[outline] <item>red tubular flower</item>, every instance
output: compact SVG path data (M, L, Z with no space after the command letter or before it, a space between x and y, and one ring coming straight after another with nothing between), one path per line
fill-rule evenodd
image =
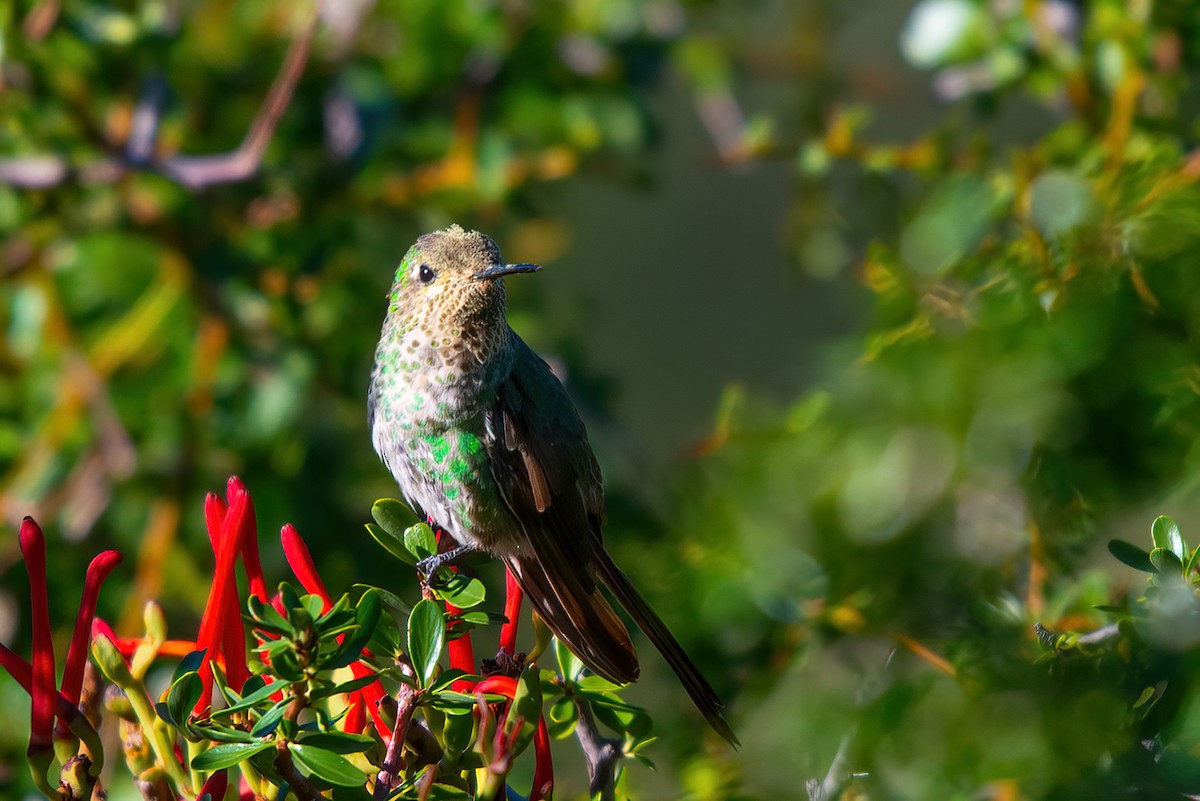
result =
M240 554L247 577L250 594L260 600L265 602L268 598L259 552L256 522L252 515L249 522L250 528L242 542ZM215 554L222 521L226 512L226 505L217 495L210 493L206 498L206 521L209 535ZM230 477L227 486L227 498L246 491L245 487L237 477Z
M204 512L205 510L206 529L214 555L218 552L222 526L227 510L227 505L216 493L206 493Z
M29 578L32 620L31 717L30 749L47 746L51 741L57 695L55 684L55 660L49 620L46 577L45 541L42 531L31 517L24 517L20 531L20 545Z
M515 694L517 684L515 678L499 674L495 674L483 678L474 687L476 693L489 693L501 695L511 700Z
M306 544L292 524L284 524L280 534L286 560L306 592L316 595L322 599L326 611L331 607L331 599L318 573L310 552Z
M61 688L62 694L74 705L78 704L81 692L85 664L92 631L92 625L99 593L102 584L121 560L121 554L114 550L107 550L94 557L87 569L84 588L73 634L66 658Z
M245 645L240 613L235 616L230 615L230 596L234 597L233 605L236 609L236 584L234 570L243 539L250 531L254 513L251 499L243 484L235 478L229 480L228 507L221 523L213 585L202 616L197 645L206 652L200 671L203 689L195 708L195 714L203 714L211 704L212 676L209 663L224 645L233 649L233 653L226 653L227 674L232 685L239 689L248 674L245 662Z
M67 653L61 687L61 693L71 705L78 706L80 698L87 654L92 635L94 615L100 589L103 583L122 558L116 550L108 550L94 557L87 569L84 588L72 638ZM56 738L65 739L71 736L67 722L60 719L56 728Z
M219 770L214 773L206 780L199 793L197 798L203 798L207 793L211 801L222 801L228 788L228 770Z
M506 621L501 628L499 642L500 650L511 655L516 654L516 642L520 610L523 599L523 592L515 577L510 569L506 569L506 592L505 613Z
M553 766L548 728L543 714L539 719L534 739L535 764L533 781L528 801L538 801L552 797L554 783Z
M474 672L476 664L472 641L469 632L450 640L446 643L450 667L460 669L469 674ZM451 688L459 692L470 692L472 687L470 680L459 679L452 683ZM445 606L447 612L451 615L460 614L463 610L447 602Z

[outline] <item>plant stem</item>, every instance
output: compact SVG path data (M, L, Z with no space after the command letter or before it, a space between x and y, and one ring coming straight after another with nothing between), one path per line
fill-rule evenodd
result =
M374 801L384 801L392 790L397 786L400 772L404 769L403 748L415 709L418 694L415 688L406 683L401 683L397 696L397 709L395 725L383 762L378 773L373 795ZM400 662L399 667L408 677L413 675L412 667L405 662Z

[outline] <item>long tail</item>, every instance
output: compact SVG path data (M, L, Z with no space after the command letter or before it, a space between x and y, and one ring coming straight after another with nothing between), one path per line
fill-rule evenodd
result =
M638 660L628 632L594 581L576 564L561 564L556 570L540 558L509 558L506 563L540 617L570 651L594 672L615 683L623 684L635 681L639 674Z
M732 745L736 746L740 743L722 715L723 703L664 623L643 598L628 578L614 563L602 547L594 550L595 566L599 577L658 650L679 679L690 698L712 728Z

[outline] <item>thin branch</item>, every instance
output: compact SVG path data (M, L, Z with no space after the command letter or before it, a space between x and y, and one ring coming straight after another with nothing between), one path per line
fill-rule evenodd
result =
M147 169L158 173L190 189L196 190L215 185L246 180L257 172L279 122L290 103L299 80L305 70L320 19L314 12L290 45L282 65L261 107L238 148L225 153L201 155L178 155L156 160L153 155L165 93L165 84L159 79L150 79L135 110L132 130L122 157L101 158L80 166L73 166L60 156L28 156L0 160L0 183L28 189L48 188L76 178L85 183L114 182L132 169Z
M401 683L397 696L397 705L396 720L391 738L388 744L384 760L377 775L373 796L375 801L383 801L399 783L400 773L404 768L403 749L416 705L417 691L407 683ZM399 662L400 669L406 676L413 677L412 667L404 662Z
M585 755L590 782L589 792L594 796L599 793L602 801L614 801L616 770L623 753L620 741L601 737L587 700L577 695L572 695L572 699L576 705L579 717L576 727L576 734Z
M251 124L241 145L230 153L200 156L175 156L160 163L159 169L164 175L192 189L244 180L256 172L280 119L290 102L297 84L306 66L318 23L318 17L314 14L291 44L282 66L257 116Z

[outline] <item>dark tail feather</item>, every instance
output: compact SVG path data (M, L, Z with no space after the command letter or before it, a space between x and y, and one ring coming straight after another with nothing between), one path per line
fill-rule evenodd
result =
M569 650L594 672L615 683L624 684L637 680L639 673L638 659L626 627L593 581L581 577L578 566L563 565L557 570L551 569L539 558L509 558L505 561L534 608L547 625Z
M625 575L612 561L602 547L594 550L595 564L599 577L659 651L678 677L687 693L710 726L733 746L741 744L722 715L723 703L661 619L656 614Z

